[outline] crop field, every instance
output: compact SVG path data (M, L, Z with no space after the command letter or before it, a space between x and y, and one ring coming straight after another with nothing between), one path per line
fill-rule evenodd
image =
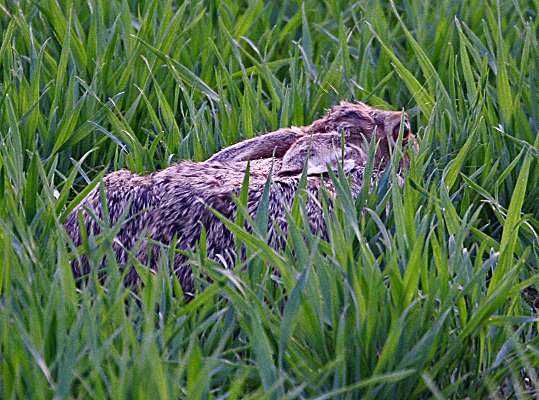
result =
M0 398L5 399L91 398L136 399L478 399L539 399L539 47L539 0L268 1L74 0L0 0ZM203 234L198 247L189 252L198 295L185 302L171 264L176 249L171 247L154 274L132 257L124 269L137 268L145 284L139 289L127 288L111 247L119 227L109 227L75 247L62 227L67 216L105 174L123 168L142 174L163 169L185 158L201 162L225 146L281 127L306 125L340 102L357 100L382 109L407 111L420 147L400 188L394 168L354 202L345 176L333 177L338 190L333 211L326 213L330 241L311 234L304 212L304 196L298 195L291 215L286 249L277 253L267 245L264 229L246 230L240 219L228 224L248 254L227 269L207 256ZM82 284L72 275L71 264L85 254L96 268ZM107 280L95 272L104 256ZM265 224L263 203L255 222Z

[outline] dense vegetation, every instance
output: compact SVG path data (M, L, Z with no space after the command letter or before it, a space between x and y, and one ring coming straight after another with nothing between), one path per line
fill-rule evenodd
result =
M537 0L399 1L279 1L40 0L0 0L0 388L3 398L317 398L497 398L537 396L539 351L536 285L539 280L539 65ZM265 245L263 229L250 234L231 222L231 228L250 253L248 261L228 271L205 257L204 245L191 254L200 294L192 302L185 303L164 259L159 274L148 274L136 261L146 283L140 291L125 290L111 251L114 227L74 249L61 226L68 213L106 172L125 167L140 173L157 170L185 158L203 160L220 148L263 131L308 123L339 101L353 99L388 109L407 109L421 144L403 188L390 184L395 176L390 170L374 189L353 203L344 178L339 178L338 210L327 217L332 231L329 244L311 235L305 226L300 195L292 216L287 250L279 255ZM89 254L94 262L107 255L108 278L102 285L94 273L85 289L78 290L69 263L80 254Z

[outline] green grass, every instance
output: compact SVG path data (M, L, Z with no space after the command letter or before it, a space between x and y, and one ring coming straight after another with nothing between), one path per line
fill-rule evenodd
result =
M521 290L539 284L539 65L537 0L404 1L396 3L369 0L353 3L336 0L297 2L216 0L201 2L110 0L0 0L0 388L3 398L262 398L343 399L488 398L536 398L539 385L539 319ZM109 278L102 286L94 275L86 289L77 292L70 265L78 251L69 246L61 222L104 173L124 167L140 173L164 168L181 159L203 160L221 147L278 127L307 124L337 102L353 99L409 113L421 146L403 188L388 185L390 174L354 205L342 180L336 212L329 216L331 243L312 236L305 226L300 197L292 214L288 249L280 255L265 246L263 231L251 235L241 229L241 219L229 225L252 256L245 267L226 271L205 257L204 246L192 255L196 273L212 275L214 283L198 279L199 294L190 304L172 295L178 282L170 277L166 265L136 293L125 289L111 253L112 229L83 247L95 260L108 255Z

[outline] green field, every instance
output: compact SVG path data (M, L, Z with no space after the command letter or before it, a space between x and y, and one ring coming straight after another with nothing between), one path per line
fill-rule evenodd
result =
M400 1L300 1L40 0L0 0L0 398L350 399L539 398L539 388L538 286L539 282L539 0ZM402 189L391 171L355 204L342 177L335 212L327 216L331 239L329 243L311 235L303 218L301 195L291 219L287 250L277 254L267 247L262 231L250 234L235 224L233 230L252 256L228 271L205 257L205 245L191 254L199 295L190 303L173 294L178 288L165 259L158 274L143 274L145 286L136 292L125 288L110 247L116 231L110 228L75 250L61 226L67 215L106 173L122 168L142 173L164 168L182 159L204 160L224 146L281 127L307 124L342 100L360 100L381 108L408 111L420 145ZM85 253L96 263L107 255L108 279L102 284L94 273L81 291L71 272L71 260Z

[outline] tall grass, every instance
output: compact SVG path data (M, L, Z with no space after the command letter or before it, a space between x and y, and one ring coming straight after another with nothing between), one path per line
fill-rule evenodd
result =
M1 0L0 7L0 387L3 398L318 398L537 398L539 350L536 286L539 280L539 66L537 1L500 0L383 2L379 0L282 2L97 0L85 2L62 0ZM353 203L345 179L335 179L340 192L335 211L328 215L330 243L313 236L307 229L300 195L290 217L288 248L278 254L265 245L263 229L245 233L241 220L226 222L249 252L246 264L227 270L205 257L205 245L191 255L195 275L213 277L197 279L199 295L189 304L172 294L179 288L165 259L158 275L145 274L146 286L136 293L124 288L111 250L114 228L74 250L61 226L65 217L106 172L124 167L140 173L162 169L183 158L203 160L223 146L284 126L306 124L323 113L325 109L341 100L358 99L375 106L408 110L421 146L402 189L393 184L390 170L372 191ZM77 291L69 263L82 250L94 260L108 256L109 279L103 284L93 275L86 290Z

